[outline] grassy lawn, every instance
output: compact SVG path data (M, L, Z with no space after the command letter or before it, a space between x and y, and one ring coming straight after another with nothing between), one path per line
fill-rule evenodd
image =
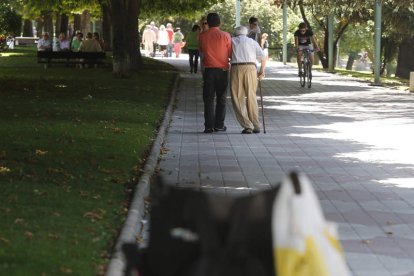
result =
M7 53L0 54L0 275L92 275L101 274L109 256L112 245L126 213L129 199L136 176L154 137L157 126L164 112L176 73L168 66L151 61L151 70L143 70L131 79L113 79L110 68L98 69L78 69L57 65L45 70L37 63L34 50L21 48Z
M373 83L374 81L374 75L372 72L366 71L353 71L344 69L336 68L334 73L341 75L356 78L362 81L367 82ZM381 76L380 79L381 85L387 87L391 87L396 88L402 90L406 90L408 91L409 84L409 80L396 77L391 77ZM315 69L323 71L322 66L315 66Z
M374 74L369 71L355 71L338 68L335 68L335 74L356 78L363 82L374 83ZM396 77L389 77L381 76L380 81L382 86L395 88L400 90L409 91L409 80ZM323 69L322 65L314 65L312 69L325 72L328 70ZM295 62L287 63L292 66L297 67L297 63Z

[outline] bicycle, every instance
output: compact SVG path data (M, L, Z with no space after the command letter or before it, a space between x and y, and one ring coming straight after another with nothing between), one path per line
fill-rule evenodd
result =
M300 73L300 81L301 87L305 87L306 83L308 88L311 88L312 76L312 69L311 62L309 58L311 51L310 49L303 49L302 52L302 60L301 62L302 66L302 70Z

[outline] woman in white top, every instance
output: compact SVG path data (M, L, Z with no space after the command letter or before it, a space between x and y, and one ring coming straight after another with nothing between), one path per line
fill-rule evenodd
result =
M166 57L166 50L169 43L169 39L168 34L164 25L161 25L159 31L158 30L158 35L157 44L159 45L161 53L162 53L162 57Z

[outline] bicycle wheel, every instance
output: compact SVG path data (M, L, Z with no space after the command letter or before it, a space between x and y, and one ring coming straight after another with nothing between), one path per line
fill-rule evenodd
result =
M311 88L312 76L311 65L309 61L307 64L307 84L308 88Z
M301 87L305 87L306 81L305 77L306 75L306 67L304 62L302 60L302 69L300 73L300 83Z

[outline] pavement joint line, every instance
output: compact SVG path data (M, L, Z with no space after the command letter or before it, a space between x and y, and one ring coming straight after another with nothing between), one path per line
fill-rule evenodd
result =
M140 177L135 189L130 207L127 214L126 219L122 227L111 255L105 276L120 276L124 275L124 270L126 265L125 261L125 257L121 250L123 243L131 242L135 242L137 236L139 236L142 229L137 229L137 227L143 219L145 214L145 206L144 199L149 195L151 178L153 175L158 164L158 160L160 155L160 151L165 140L166 134L171 121L171 118L177 98L177 94L181 80L180 74L178 74L174 83L170 99L156 137L154 141L149 155L144 166L142 175Z

